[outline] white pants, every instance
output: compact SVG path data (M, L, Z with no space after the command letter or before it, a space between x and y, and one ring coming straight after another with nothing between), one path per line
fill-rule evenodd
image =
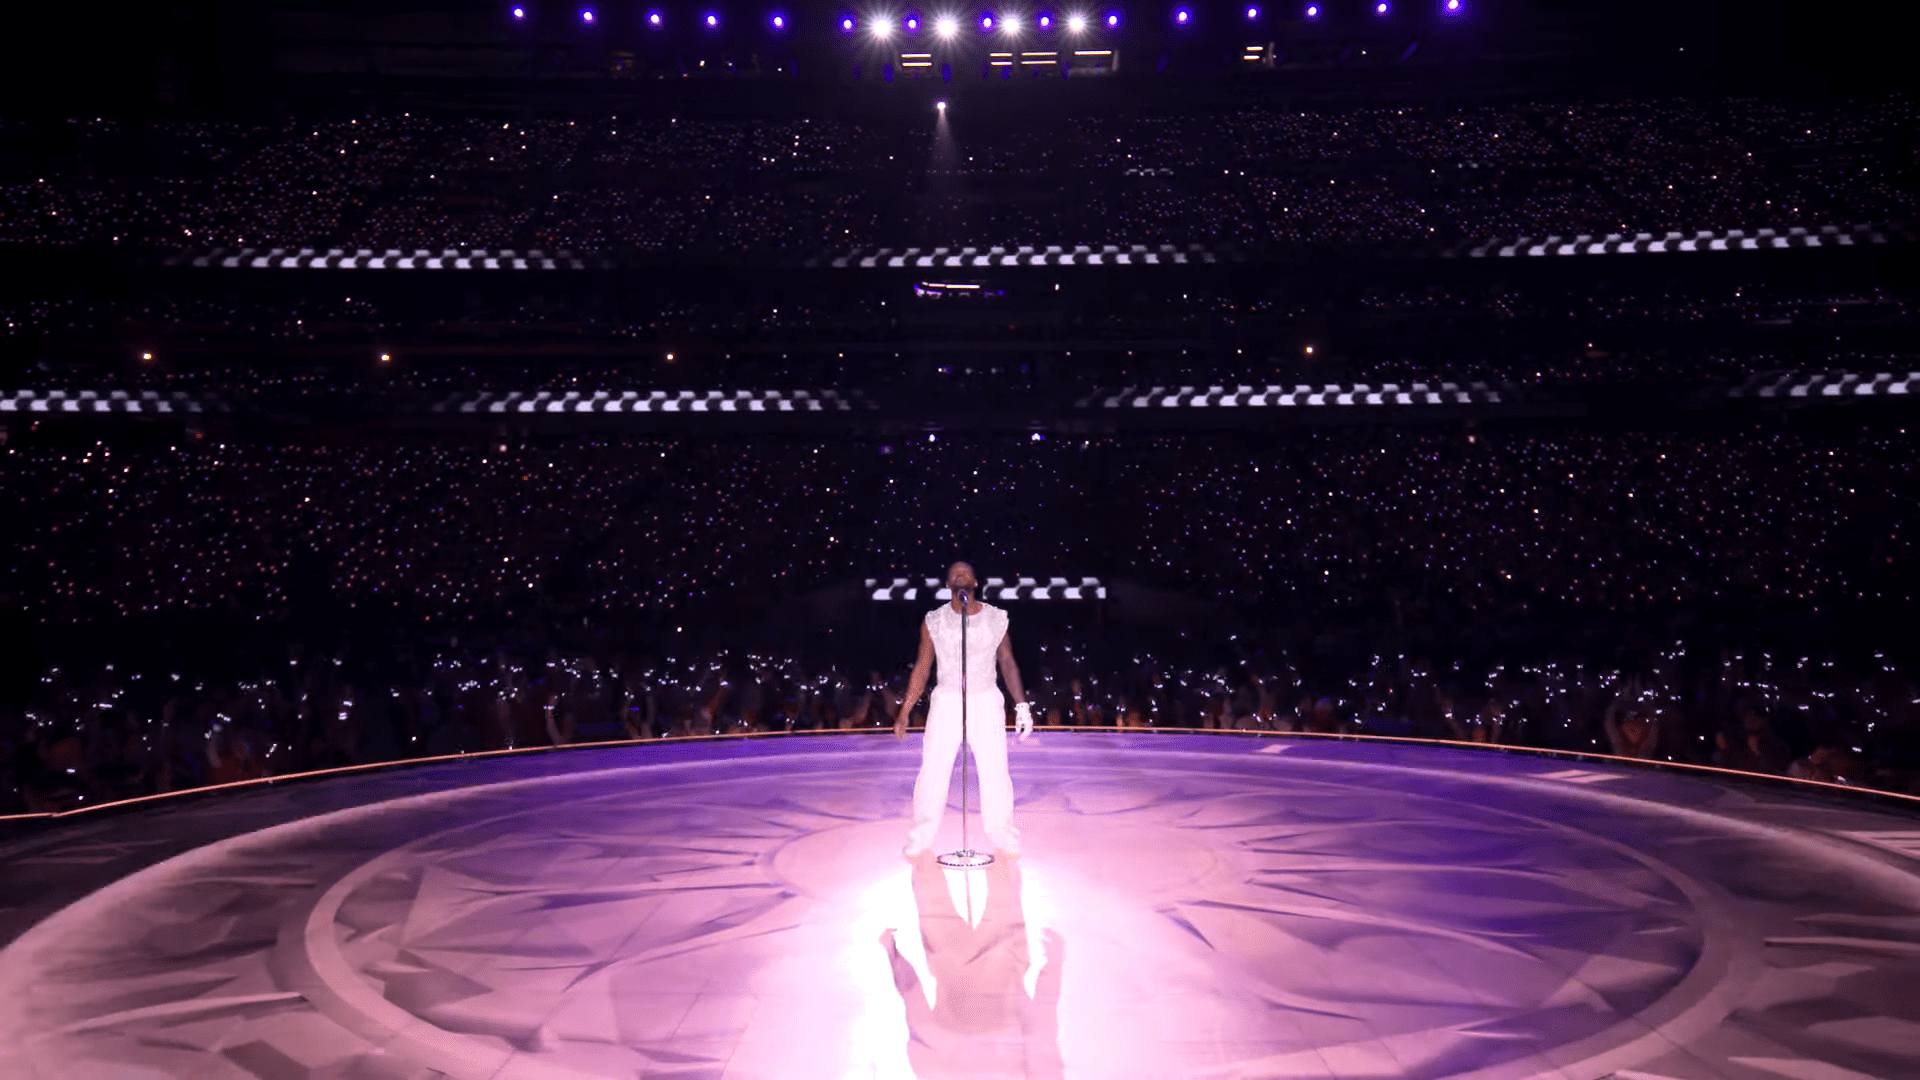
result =
M1012 821L1013 795L1008 767L1005 699L997 688L967 694L967 738L979 779L979 814L986 838L995 851L1012 854L1019 851L1019 834ZM915 783L907 851L915 854L932 846L949 798L954 760L962 741L961 696L958 692L936 689L931 697L921 767Z

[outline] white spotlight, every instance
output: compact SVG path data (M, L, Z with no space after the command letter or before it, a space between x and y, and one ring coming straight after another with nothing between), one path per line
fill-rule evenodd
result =
M1078 14L1072 14L1068 20L1068 27L1071 32L1076 33L1080 33L1085 31L1087 27L1087 19L1084 15Z
M952 38L957 32L958 24L956 19L951 16L941 16L936 23L936 33L943 38Z
M947 104L944 100L936 101L936 110L943 113L946 111Z
M875 19L871 25L870 32L875 39L885 40L891 36L892 28L890 21L883 19Z
M1013 14L1006 14L1001 17L1001 28L1004 33L1011 34L1018 34L1021 29L1021 23L1019 17Z

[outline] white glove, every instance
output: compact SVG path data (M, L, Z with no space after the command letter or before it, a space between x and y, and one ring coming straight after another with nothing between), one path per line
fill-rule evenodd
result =
M1022 702L1014 705L1015 719L1015 728L1017 739L1024 740L1033 730L1033 721L1029 703Z

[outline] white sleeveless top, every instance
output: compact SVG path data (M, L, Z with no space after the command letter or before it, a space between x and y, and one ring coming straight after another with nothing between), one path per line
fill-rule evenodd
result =
M982 612L967 617L966 635L967 659L965 682L969 694L997 690L997 651L1009 625L1007 611L982 602ZM924 620L934 647L937 666L937 689L958 692L961 688L961 615L949 602L929 612Z

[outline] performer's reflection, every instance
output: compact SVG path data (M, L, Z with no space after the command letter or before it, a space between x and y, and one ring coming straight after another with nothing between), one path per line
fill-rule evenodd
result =
M1063 954L1060 934L1048 929L1043 938L1047 957L1030 998L1023 982L1030 961L1021 896L1021 876L1013 859L998 859L984 870L987 894L978 926L971 925L957 909L941 868L930 853L915 859L912 881L928 967L935 983L935 1005L930 1006L916 971L898 952L891 929L883 935L897 989L904 1000L910 1036L907 1056L919 1080L943 1078L1024 1078L1056 1080L1064 1075L1058 1043L1057 1012Z

